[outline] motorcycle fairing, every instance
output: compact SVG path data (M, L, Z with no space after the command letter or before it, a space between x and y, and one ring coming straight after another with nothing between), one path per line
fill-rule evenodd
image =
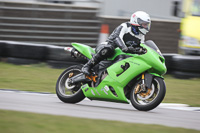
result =
M100 100L116 102L129 103L124 93L124 88L131 80L135 78L142 73L146 73L147 72L151 74L151 80L154 75L159 76L165 73L166 71L166 67L164 63L165 62L164 58L157 54L154 50L143 44L140 44L145 48L146 48L148 52L147 53L142 55L130 54L126 53L126 55L128 55L133 56L122 60L121 60L108 67L107 70L108 75L103 79L97 87L89 87L88 83L84 85L80 88L82 89L85 96L92 100ZM73 42L72 46L88 58L91 59L93 54L96 52L90 47L82 44L74 43ZM114 57L107 59L110 60L114 60L118 55L125 54L119 49L115 49L115 53ZM150 87L152 82L148 82L148 87Z
M108 74L107 77L96 87L89 87L88 84L83 85L81 88L82 89L85 96L91 100L99 100L115 102L128 103L129 103L129 102L125 96L124 93L123 87L109 76ZM116 91L114 92L112 92L111 88L112 88Z
M151 67L144 62L145 61L140 61L140 63L141 64L133 62L137 60L135 57L131 57L126 59L125 59L118 62L114 64L107 68L108 75L105 77L97 87L90 87L86 84L87 85L83 85L82 89L85 96L92 100L100 100L116 102L129 103L124 93L124 88L130 81L141 73L145 71ZM126 64L127 63L131 64L130 65L130 67L124 71L121 67L122 66ZM134 69L138 71L133 71ZM143 67L140 66L142 65Z

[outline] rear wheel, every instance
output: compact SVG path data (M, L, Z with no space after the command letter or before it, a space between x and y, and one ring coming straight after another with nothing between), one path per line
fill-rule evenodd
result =
M141 86L142 83L141 80L137 82L133 88L132 89L130 95L130 99L133 106L137 109L141 111L148 111L153 109L159 105L162 101L164 98L166 91L166 87L163 79L158 77L155 77L153 80L151 87L152 88L145 88L145 90L142 89Z
M72 66L66 69L60 76L57 81L56 88L56 93L59 99L64 102L67 103L76 103L82 101L85 97L81 89L80 88L83 84L82 82L74 84L69 84L69 78L81 73L81 71L82 65L74 65L76 66Z

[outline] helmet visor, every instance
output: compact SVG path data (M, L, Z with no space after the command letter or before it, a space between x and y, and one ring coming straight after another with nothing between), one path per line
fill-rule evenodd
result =
M148 32L150 29L151 23L149 19L149 21L145 21L139 18L138 17L137 21L141 28L143 28L147 30Z

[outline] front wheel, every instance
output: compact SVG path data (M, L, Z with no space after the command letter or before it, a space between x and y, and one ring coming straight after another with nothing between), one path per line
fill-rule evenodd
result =
M144 91L141 87L141 83L142 84L141 80L136 83L133 87L130 94L130 99L133 106L137 109L141 111L147 111L151 110L155 108L161 103L165 96L166 90L166 88L165 83L163 79L158 77L155 77L153 80L151 87L152 88L146 88Z
M70 77L72 77L81 73L81 71L82 65L74 65L76 66L72 66L66 69L60 76L57 81L56 88L56 93L59 99L64 102L67 103L76 103L82 101L85 97L85 96L82 91L81 86L84 84L80 82L80 83L73 84L73 85L68 82Z

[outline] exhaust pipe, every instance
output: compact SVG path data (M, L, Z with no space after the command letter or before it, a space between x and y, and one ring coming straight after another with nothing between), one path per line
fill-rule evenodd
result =
M88 59L74 48L72 47L64 47L64 50L71 53L71 56L74 58L83 57L81 58Z

